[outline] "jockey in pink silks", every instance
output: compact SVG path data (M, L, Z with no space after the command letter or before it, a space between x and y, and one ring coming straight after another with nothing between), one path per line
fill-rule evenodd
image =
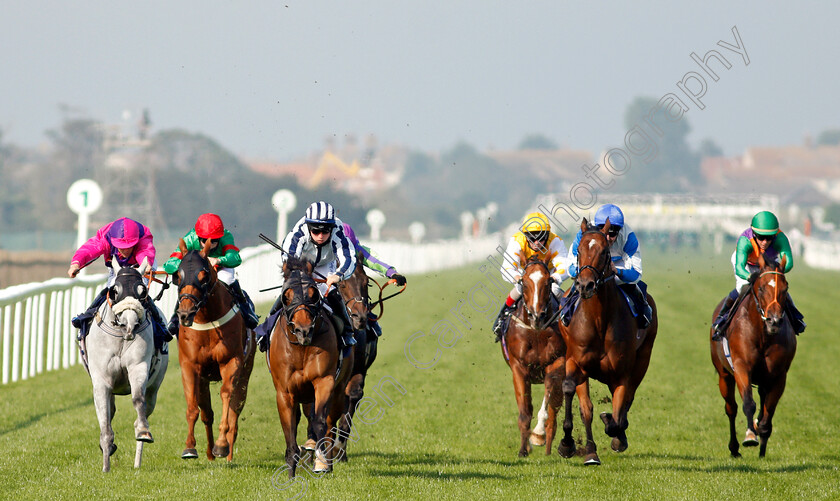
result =
M103 257L109 274L106 286L95 298L86 311L72 319L73 326L80 329L79 338L83 338L87 333L91 321L97 310L106 299L108 289L113 285L118 270L113 269L112 261L114 257L120 266L139 266L145 260L151 268L155 269L155 250L152 234L148 227L136 221L124 217L102 227L74 253L68 273L71 278L76 277L80 270L95 262L99 257ZM165 343L171 339L165 329L160 312L146 292L143 302L146 309L151 312L155 325L155 343L157 348L166 353Z

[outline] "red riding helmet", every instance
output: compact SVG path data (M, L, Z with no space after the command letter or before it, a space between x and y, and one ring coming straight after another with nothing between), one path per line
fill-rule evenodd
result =
M202 239L219 239L223 237L225 230L224 225L221 219L218 215L210 213L200 215L195 225L195 230L198 237Z

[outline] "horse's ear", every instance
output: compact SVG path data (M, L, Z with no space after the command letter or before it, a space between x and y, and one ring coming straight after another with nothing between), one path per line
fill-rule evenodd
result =
M608 234L611 224L609 218L610 217L607 217L603 228L601 231L604 235Z
M185 241L181 237L179 240L179 250L183 256L185 254L189 251L188 250Z
M112 257L111 263L112 269L114 270L115 274L121 267L117 259L116 255L115 255L113 256Z
M786 263L787 259L785 255L782 255L781 257L780 266L780 270L782 270L784 272L786 265Z
M150 267L147 256L146 258L145 256L140 264L140 265L138 270L141 276L145 275L148 271Z
M588 229L589 224L587 219L584 217L582 220L581 225L580 227L582 232L586 232Z
M309 261L305 261L306 265L307 274L311 275L314 269L314 263L313 263Z
M205 242L200 252L201 257L205 258L208 255L210 247L212 244L211 239L208 238Z
M758 257L758 261L759 269L764 269L766 266L766 261L764 256L764 252L759 252Z

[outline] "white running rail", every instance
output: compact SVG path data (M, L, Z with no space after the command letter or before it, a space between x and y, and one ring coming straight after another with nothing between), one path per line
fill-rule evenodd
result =
M107 273L75 278L55 278L42 283L32 283L13 286L0 291L0 370L3 384L26 379L42 372L69 367L80 361L76 341L77 330L71 324L72 317L84 311L106 282ZM414 274L462 266L484 260L493 253L501 238L497 234L477 239L414 244L387 241L372 243L373 250L385 261L404 274ZM281 252L266 244L241 250L242 263L236 270L242 287L256 303L273 302L279 293L278 289L263 292L259 290L281 285ZM164 319L168 320L174 310L177 297L176 288L172 284L156 304L164 312ZM162 285L154 284L150 288L150 295L156 297Z

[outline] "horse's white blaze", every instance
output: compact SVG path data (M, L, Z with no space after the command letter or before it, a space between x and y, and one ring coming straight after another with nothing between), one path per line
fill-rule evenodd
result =
M532 272L529 276L530 279L535 285L539 283L543 276L543 271L537 270ZM533 308L533 312L537 312L537 306L538 295L534 293Z
M590 249L596 245L597 245L596 241L593 239L589 241L589 246L588 246Z
M775 288L776 286L776 284L775 279L771 279L768 283L770 286Z

